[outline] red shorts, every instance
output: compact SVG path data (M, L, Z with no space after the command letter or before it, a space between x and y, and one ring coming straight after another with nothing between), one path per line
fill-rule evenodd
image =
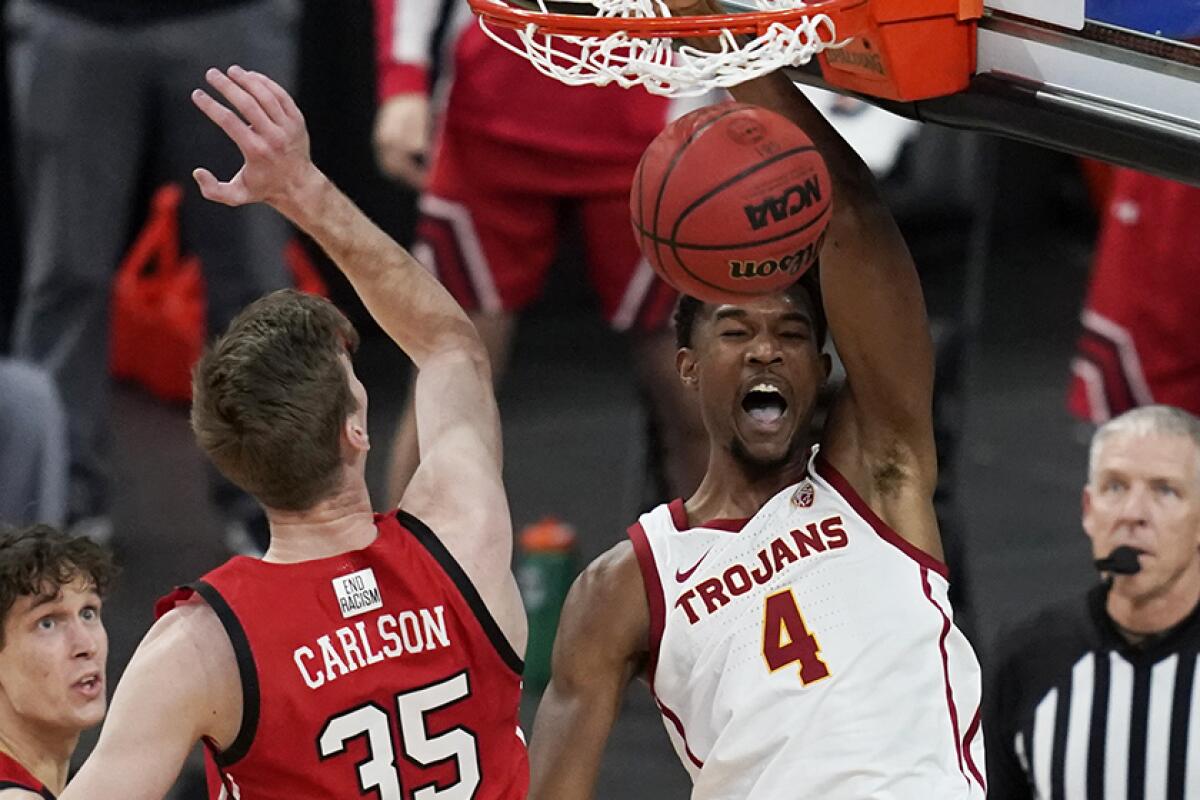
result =
M654 331L668 323L678 293L656 276L639 251L631 229L628 198L636 163L591 161L524 148L445 128L439 138L426 191L421 199L414 255L430 267L465 310L492 313L521 311L540 296L557 248L563 211L577 213L582 226L589 278L607 322L616 330Z

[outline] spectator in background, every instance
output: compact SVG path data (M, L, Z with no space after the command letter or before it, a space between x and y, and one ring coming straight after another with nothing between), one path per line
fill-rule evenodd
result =
M67 467L66 420L54 381L39 368L16 361L0 359L0 522L19 525L38 522L61 526L66 517Z
M1109 578L1082 598L1074 598L1038 615L1002 641L987 694L985 719L990 797L994 800L1049 798L1079 800L1107 797L1181 798L1200 785L1200 681L1197 674L1200 629L1200 419L1180 409L1158 405L1128 411L1099 428L1092 439L1087 483L1083 492L1083 525L1096 559ZM1132 548L1129 563L1118 568L1114 551L1120 547Z
M628 199L633 173L644 149L670 118L704 102L681 104L640 91L608 87L569 87L540 73L524 59L486 38L464 1L451 5L441 62L443 75L452 75L434 93L445 100L431 157L429 83L432 41L442 9L442 0L376 0L381 104L375 127L376 156L384 173L423 190L414 253L470 313L488 349L497 380L504 372L516 316L540 295L558 242L564 212L574 211L581 222L591 282L607 321L614 329L630 334L636 372L651 401L651 412L663 446L665 488L674 496L688 493L698 484L707 460L706 444L697 411L681 391L673 369L675 347L668 323L677 293L656 277L638 250L629 222ZM398 503L418 461L411 402L398 429L389 481L389 504Z
M1200 310L1200 286L1194 277L1200 269L1200 237L1196 232L1196 220L1200 218L1200 188L1120 168L1114 172L1108 194L1082 320L1083 329L1073 363L1069 407L1078 417L1097 424L1136 406L1159 403L1177 406L1200 415L1200 348L1196 334Z
M7 11L14 137L26 262L14 333L14 354L46 369L54 377L67 411L70 458L69 520L75 532L103 539L112 532L109 451L108 304L111 279L136 221L136 202L146 169L155 181L185 180L197 161L230 171L240 163L237 152L213 127L202 124L188 101L189 90L212 63L239 63L291 81L295 57L294 30L299 0L10 0ZM286 282L282 252L288 233L284 222L262 207L238 213L203 201L189 190L181 209L184 247L200 256L207 278L209 330L221 330L245 303ZM227 515L236 515L237 493L221 493Z

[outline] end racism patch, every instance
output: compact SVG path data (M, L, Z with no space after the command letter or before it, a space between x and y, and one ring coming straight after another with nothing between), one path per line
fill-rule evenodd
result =
M350 618L382 607L382 600L372 568L367 568L356 572L335 578L332 582L343 617Z

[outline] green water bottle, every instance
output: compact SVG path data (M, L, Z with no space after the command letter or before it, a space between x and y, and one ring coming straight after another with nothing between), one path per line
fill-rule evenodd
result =
M529 633L525 659L524 686L531 691L541 692L549 682L552 648L562 606L576 573L575 533L572 527L551 516L523 528L519 538L521 554L517 571L517 578L529 624Z

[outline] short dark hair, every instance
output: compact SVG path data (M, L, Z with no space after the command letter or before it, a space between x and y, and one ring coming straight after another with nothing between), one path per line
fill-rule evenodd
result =
M0 527L0 649L5 645L4 633L8 615L20 596L53 596L65 586L82 577L102 598L107 594L119 571L108 549L84 537L72 537L49 525L37 524L22 528Z
M358 409L339 356L356 351L359 339L350 321L327 300L292 290L280 290L253 302L235 318L224 335L209 347L194 370L191 421L198 442L224 476L269 507L297 512L311 508L334 488L341 458L340 432L346 418Z
M813 316L814 329L818 350L824 347L827 331L827 321L822 302L817 264L802 275L800 279L783 291L791 294L801 287L807 291ZM680 295L674 314L674 321L677 348L688 348L692 347L692 338L696 318L704 305L703 301L688 295Z

